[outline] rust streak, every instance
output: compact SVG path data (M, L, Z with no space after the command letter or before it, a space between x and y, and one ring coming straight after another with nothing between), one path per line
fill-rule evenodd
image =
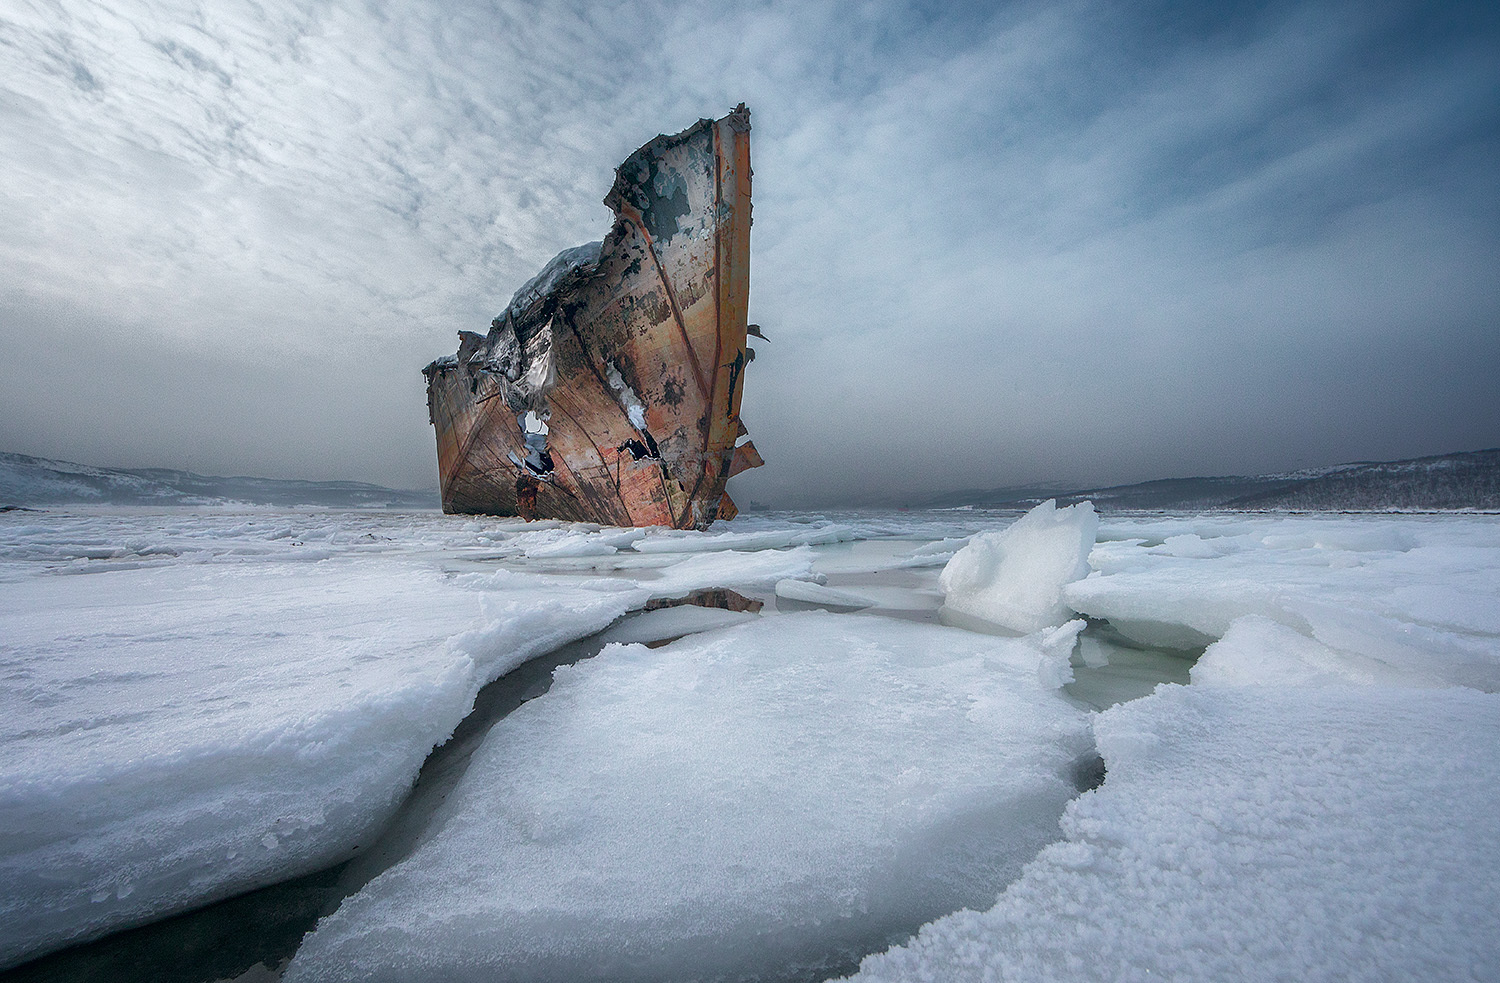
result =
M700 393L708 395L711 401L711 389L704 381L700 361L687 330L673 289L655 249L654 241L645 227L640 213L634 209L630 209L625 212L642 236L666 296L675 322L682 339L688 350L689 358Z
M452 484L461 472L459 465L467 461L477 437L483 432L484 428L479 425L475 424L465 436L455 457L455 465L443 489L444 499L448 496ZM481 413L488 414L492 412L491 406L487 406Z
M577 339L581 350L587 357L587 364L602 388L607 392L613 392L613 388L601 373L598 367L595 356L582 335L569 317L564 312L562 319ZM616 459L616 472L614 476L614 487L617 495L625 509L625 514L630 518L630 512L628 506L624 499L620 483L619 470L622 466L617 452ZM658 474L664 499L668 504L669 512L671 497L666 484L665 462L658 459ZM590 444L593 445L596 453L600 455L601 464L608 472L608 464L604 460L601 452L590 436ZM587 432L572 415L564 411L585 436L589 436ZM618 406L616 400L616 407L628 423L628 417ZM680 524L683 517L678 515L674 512L674 519ZM679 317L678 324L681 330L682 324ZM642 230L643 236L646 231ZM630 424L633 430L634 425ZM649 246L649 236L647 240Z
M584 436L600 462L600 467L609 474L609 463L596 443L586 429L581 426L571 412L559 403L552 407L562 413ZM613 484L616 497L619 501L624 515L627 521L633 521L628 504L624 498L617 475ZM582 483L577 480L575 475L575 482L582 488Z

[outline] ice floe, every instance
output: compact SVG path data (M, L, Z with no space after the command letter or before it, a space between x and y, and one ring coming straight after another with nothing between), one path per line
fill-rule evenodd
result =
M770 619L654 649L613 645L591 661L558 671L551 691L498 723L477 753L430 839L322 922L297 953L287 980L710 979L785 976L789 966L828 971L943 912L985 900L1046 842L1056 838L1058 813L1077 790L1073 774L1089 747L1086 716L1044 683L1038 665L1064 659L1073 639L999 639L936 626L811 613Z
M860 595L834 589L806 580L787 578L777 582L775 586L776 597L812 604L837 608L854 609L872 607L876 602Z
M1100 542L1089 559L1098 574L1066 585L1062 598L1076 611L1109 621L1115 629L1144 646L1198 649L1225 636L1236 621L1251 615L1280 624L1330 650L1350 655L1350 674L1422 685L1466 685L1488 691L1500 690L1500 523L1482 518L1359 518L1133 520L1105 531L1114 541Z
M479 593L453 585L439 571L365 561L309 564L238 564L209 571L190 565L35 578L7 586L8 605L0 617L0 667L7 684L0 698L0 798L1 964L66 941L157 916L337 862L370 840L400 802L428 751L463 718L479 686L534 655L606 626L645 597L647 591L562 589Z

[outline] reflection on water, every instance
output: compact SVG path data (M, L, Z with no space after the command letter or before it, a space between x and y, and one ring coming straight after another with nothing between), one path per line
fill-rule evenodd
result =
M1080 636L1072 657L1074 681L1064 687L1064 693L1101 711L1113 705L1149 695L1160 683L1188 684L1190 671L1204 649L1184 650L1145 648L1124 638L1108 622L1090 619L1088 626Z

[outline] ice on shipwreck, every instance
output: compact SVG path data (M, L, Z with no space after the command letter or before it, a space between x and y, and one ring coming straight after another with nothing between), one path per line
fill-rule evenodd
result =
M426 366L429 414L436 431L444 512L547 517L631 526L655 525L701 529L738 511L724 490L728 477L762 462L739 419L745 367L754 356L745 339L760 330L747 324L751 179L748 111L743 104L720 120L702 120L678 134L658 136L623 161L605 201L616 217L605 240L563 251L519 291L485 336L461 330L458 351Z

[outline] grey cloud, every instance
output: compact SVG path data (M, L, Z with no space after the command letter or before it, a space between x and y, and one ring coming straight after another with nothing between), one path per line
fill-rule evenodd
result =
M747 100L756 114L756 216L752 314L772 335L753 368L744 411L770 466L735 479L740 499L811 501L1055 478L1094 482L1415 454L1500 443L1500 399L1474 383L1475 367L1496 355L1494 260L1500 240L1497 25L1483 5L1197 4L658 3L158 4L121 0L104 7L71 2L0 15L0 154L8 179L0 194L0 361L7 362L5 448L63 457L107 442L119 456L89 461L233 470L411 483L434 470L416 368L451 347L456 329L481 329L516 287L559 249L600 236L612 166L648 137ZM115 387L113 414L145 425L102 423L77 407L65 379ZM71 376L28 366L61 350L82 352ZM192 430L193 460L151 434ZM234 394L207 410L203 379Z

